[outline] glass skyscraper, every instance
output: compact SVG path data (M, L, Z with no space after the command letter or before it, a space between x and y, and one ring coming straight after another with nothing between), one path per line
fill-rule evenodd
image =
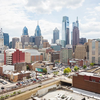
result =
M69 44L69 18L67 16L63 16L62 25L62 40L66 41L65 42L65 45Z
M37 25L35 32L35 36L41 36L41 31L39 25Z
M28 35L28 30L26 26L23 28L23 34L21 35Z
M74 52L77 44L79 44L79 29L78 16L76 22L73 22L72 25L73 25L72 28L73 26L72 37L71 37L73 48L73 52Z
M9 46L9 34L7 33L3 33L4 39L4 45Z
M59 39L59 31L56 27L53 31L53 43L56 43L56 40Z

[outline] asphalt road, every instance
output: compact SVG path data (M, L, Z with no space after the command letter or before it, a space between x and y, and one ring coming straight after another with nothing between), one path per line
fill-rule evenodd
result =
M41 86L55 81L58 80L64 79L67 80L65 79L69 80L71 79L66 78L63 76L58 76L60 77L56 77L52 79L45 81L41 82L41 84L39 83L35 83L37 84L32 85L19 89L15 90L15 93L16 92L20 91L23 92L29 91L31 88L31 90L41 85ZM9 95L13 93L14 91L10 91L12 92L3 93L4 96L5 95ZM2 94L0 94L1 97L2 95Z

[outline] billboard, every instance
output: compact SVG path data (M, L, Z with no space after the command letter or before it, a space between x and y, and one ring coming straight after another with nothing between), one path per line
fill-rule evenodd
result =
M35 71L42 72L43 72L43 69L41 68L35 68Z

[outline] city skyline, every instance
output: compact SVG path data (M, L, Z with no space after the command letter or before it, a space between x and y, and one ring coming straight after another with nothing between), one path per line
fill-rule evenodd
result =
M69 18L69 25L70 33L71 35L72 27L72 22L75 22L77 15L79 19L79 23L80 37L83 37L88 39L95 38L99 38L100 29L98 28L100 27L99 16L100 16L99 11L100 5L99 0L95 1L87 0L89 1L83 0L76 0L75 2L71 1L63 1L63 0L58 2L55 0L51 1L45 0L45 2L42 0L34 1L36 0L30 0L16 1L10 0L9 2L6 0L3 1L1 1L0 6L0 27L2 27L4 33L9 33L10 40L10 42L13 37L21 37L23 27L26 26L28 29L29 36L34 35L36 26L37 26L37 20L39 20L39 25L41 29L41 33L45 39L49 39L49 43L53 37L53 30L56 26L60 31L60 38L61 40L62 28L62 17L64 16L68 16Z

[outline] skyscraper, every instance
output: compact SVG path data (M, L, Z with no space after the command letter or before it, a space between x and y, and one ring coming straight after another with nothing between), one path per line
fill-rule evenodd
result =
M87 42L86 38L80 38L79 41L80 44L83 44Z
M66 41L65 42L65 45L69 44L69 18L67 16L63 16L62 25L62 40Z
M41 31L39 25L37 25L35 32L35 36L41 36Z
M76 22L73 22L73 28L72 35L73 33L72 38L73 51L74 53L76 45L79 44L79 28L78 17Z
M1 27L0 34L0 53L3 53L4 44L4 40L2 28Z
M26 42L28 44L29 43L29 39L28 30L26 26L23 28L23 32L21 37L22 47L23 49Z
M34 43L35 41L35 36L30 36L29 38L29 42Z
M38 49L41 44L42 46L42 42L43 38L41 34L41 31L39 25L38 23L37 26L35 30L35 44L37 47Z
M9 34L7 33L3 33L4 39L4 45L9 46Z
M28 30L26 26L23 28L23 34L21 35L28 35Z
M19 40L19 38L15 37L16 38L12 38L12 48L15 48L16 41L17 43Z
M53 43L56 43L56 40L59 39L59 31L56 27L53 31Z

